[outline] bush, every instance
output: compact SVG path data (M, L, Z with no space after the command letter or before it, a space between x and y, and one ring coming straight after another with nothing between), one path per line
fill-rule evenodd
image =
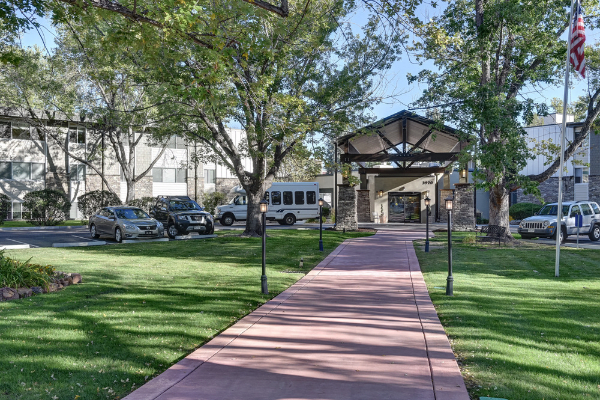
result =
M127 205L137 207L145 211L145 212L149 213L151 208L153 207L156 202L156 198L152 197L143 197L139 199L135 199L127 203Z
M11 208L11 202L10 198L6 195L4 194L0 194L0 225L2 225L7 218Z
M204 199L203 205L206 211L213 215L215 214L215 208L219 205L225 204L227 199L226 194L219 192L213 192L205 196Z
M517 220L521 220L534 215L534 213L538 212L543 206L538 204L530 203L518 203L511 206L509 210L509 214L513 219Z
M31 264L27 261L20 261L4 256L4 250L0 250L0 287L9 287L13 288L38 286L47 288L49 283L52 281L55 271L54 267L48 265L44 266L37 264Z
M45 190L34 191L26 194L23 198L23 205L29 212L25 220L29 223L38 226L52 226L57 225L66 219L71 207L71 203L63 192L50 189L43 189Z
M96 190L85 193L77 198L79 211L83 214L85 219L87 219L102 207L122 205L120 198L114 193L107 191Z

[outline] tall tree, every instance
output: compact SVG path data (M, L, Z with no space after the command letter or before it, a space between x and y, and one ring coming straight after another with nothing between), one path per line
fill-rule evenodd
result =
M490 191L490 223L508 227L508 196L511 188L518 187L535 190L535 180L518 174L532 156L528 150L522 121L530 122L535 112L543 115L548 111L544 105L537 105L526 96L529 89L560 81L566 55L566 43L561 38L569 24L569 13L565 1L545 0L540 3L525 3L515 0L451 0L441 15L427 22L418 22L417 33L421 39L414 48L422 58L433 60L437 70L425 70L410 79L427 83L427 88L417 105L425 107L436 106L443 114L446 121L456 124L473 145L472 149L481 166L477 176L481 186Z

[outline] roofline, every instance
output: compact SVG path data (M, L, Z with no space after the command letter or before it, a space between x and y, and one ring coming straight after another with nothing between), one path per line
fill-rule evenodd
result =
M337 143L347 140L368 130L376 129L380 127L385 126L405 118L428 126L437 124L437 121L424 117L407 110L401 111L386 117L371 124L359 129L355 132L343 136L336 139ZM454 128L444 125L443 128L438 131L449 134L460 139L458 131Z

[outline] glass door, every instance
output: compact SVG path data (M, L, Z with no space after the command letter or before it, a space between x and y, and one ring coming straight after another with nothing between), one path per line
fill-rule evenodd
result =
M395 192L390 192L388 195L388 222L393 223L420 223L420 217L421 211L420 207L421 199L421 193Z

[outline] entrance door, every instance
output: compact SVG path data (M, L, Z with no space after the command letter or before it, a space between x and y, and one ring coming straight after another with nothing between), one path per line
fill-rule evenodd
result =
M388 207L388 221L391 223L420 223L420 212L421 214L420 205L420 193L400 192L391 192L387 195L389 200Z

